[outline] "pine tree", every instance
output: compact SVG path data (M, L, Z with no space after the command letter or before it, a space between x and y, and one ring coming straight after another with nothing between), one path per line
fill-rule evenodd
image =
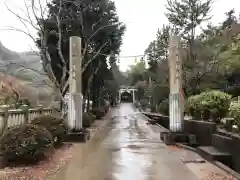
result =
M167 3L166 7L168 12L165 14L171 24L175 27L177 32L183 37L186 42L188 47L189 47L188 59L195 61L196 60L196 56L193 49L194 49L194 42L196 35L196 29L201 23L210 19L209 13L210 13L213 0L168 0Z

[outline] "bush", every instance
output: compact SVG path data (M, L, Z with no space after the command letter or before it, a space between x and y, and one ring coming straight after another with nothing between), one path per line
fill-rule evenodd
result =
M105 111L104 108L93 108L90 112L97 117L96 118L96 119L100 119L105 115Z
M104 108L105 113L107 113L109 111L110 105L105 105Z
M163 101L159 104L158 111L158 112L168 116L169 114L169 100L167 99Z
M156 112L156 105L154 104L150 104L152 105L149 105L151 112L154 112L152 113Z
M64 119L53 117L54 116L44 115L46 116L42 116L35 118L36 119L32 120L32 124L41 126L45 128L52 133L52 134L54 138L54 145L56 146L60 145L63 141L65 137L67 130L67 128Z
M139 101L140 103L141 108L145 110L149 105L149 100L147 99L142 99Z
M96 116L92 113L91 112L87 112L87 113L91 118L93 122L96 120Z
M200 105L201 97L200 95L196 95L194 96L190 96L188 99L186 104L185 105L185 113L192 116L195 120L199 120L203 117L201 117L201 112Z
M29 163L36 163L48 153L49 153L53 146L53 137L49 131L44 128L40 126L32 125L29 124L24 127L22 126L16 126L9 128L5 131L0 139L0 151L2 155L8 163L26 164Z
M240 103L239 103L236 101L230 103L229 114L230 117L234 118L234 124L237 125L239 131L240 129Z
M83 127L88 128L86 127L90 127L94 120L93 116L91 114L87 113L83 113L82 120L83 118Z
M134 104L136 108L140 108L140 102L138 101L137 100Z
M19 101L19 102L21 105L25 105L30 106L30 103L28 99L26 98L21 98Z
M203 92L198 95L189 97L187 103L185 111L189 114L195 119L200 119L207 120L211 119L215 122L220 122L220 120L224 117L225 117L228 112L231 97L229 94L216 90L211 90L213 91Z

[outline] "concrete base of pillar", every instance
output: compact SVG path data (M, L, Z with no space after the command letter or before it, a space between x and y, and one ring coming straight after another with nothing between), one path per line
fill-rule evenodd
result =
M168 134L170 132L165 131L164 132L160 132L160 138L163 142L164 140L165 134Z
M161 140L163 140L166 145L173 145L177 143L188 143L188 135L183 133L179 133L167 132L161 132L160 135Z
M85 142L90 139L90 132L86 130L81 130L83 131L75 132L69 132L68 131L67 136L65 141L68 142Z

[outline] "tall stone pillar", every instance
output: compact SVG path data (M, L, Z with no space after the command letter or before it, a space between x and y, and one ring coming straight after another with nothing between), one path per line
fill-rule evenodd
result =
M76 36L72 36L74 37L70 37L70 54L69 75L69 101L68 114L68 125L70 129L79 130L83 129L82 128L82 106L83 102L82 91L82 77L81 66L82 62L81 45L81 38Z
M183 105L183 101L181 97L182 81L182 63L180 55L180 37L174 35L171 38L169 46L169 56L168 60L169 68L169 80L170 84L169 105L169 114L170 122L169 127L171 132L183 132Z
M121 103L121 90L119 90L119 103Z
M135 90L134 89L132 90L133 96L133 105L135 102Z

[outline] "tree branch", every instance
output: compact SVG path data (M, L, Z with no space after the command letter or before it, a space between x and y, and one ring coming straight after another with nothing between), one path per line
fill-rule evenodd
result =
M107 42L105 42L99 49L97 52L93 52L96 54L93 56L94 57L90 59L92 60L88 60L86 64L82 67L82 72L83 74L91 62L93 62L97 56L98 56L101 51L107 44Z

